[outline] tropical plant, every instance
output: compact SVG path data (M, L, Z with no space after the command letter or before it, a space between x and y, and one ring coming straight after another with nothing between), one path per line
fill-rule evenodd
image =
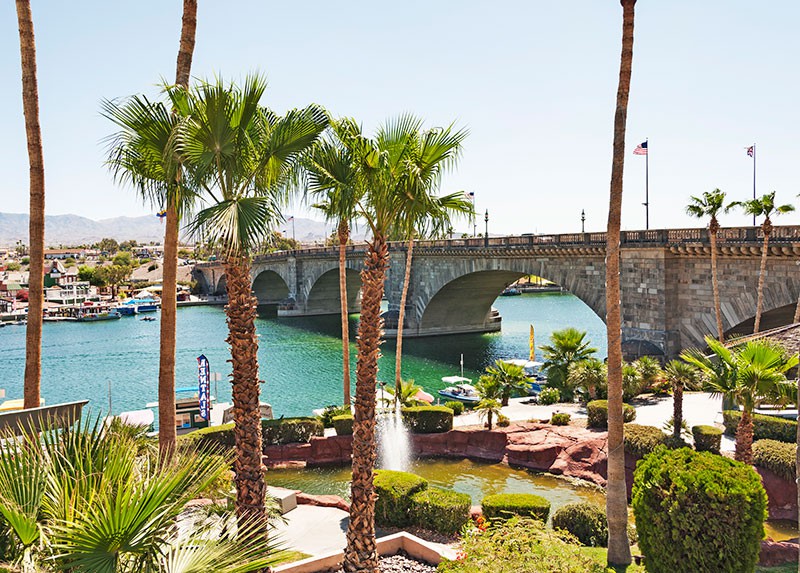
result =
M761 226L763 235L763 241L759 277L757 291L757 305L753 333L759 333L763 306L763 291L769 245L769 239L773 229L771 217L794 211L795 207L791 204L775 205L775 191L760 197L741 202L734 202L730 206L741 206L744 212L755 217L764 215L764 220Z
M582 401L586 402L598 399L605 399L607 395L607 368L604 362L595 358L589 358L573 363L569 366L567 380L568 385L573 388L580 391Z
M189 228L196 236L202 236L216 243L225 255L225 269L228 303L225 308L229 330L228 342L231 350L236 455L237 516L242 520L264 521L265 481L261 470L260 391L255 324L257 301L252 292L250 276L252 254L271 237L275 227L283 220L281 210L286 201L289 188L295 184L300 160L328 125L327 113L316 105L289 111L282 117L259 104L267 84L261 76L251 75L246 78L242 86L226 85L221 78L212 83L202 83L191 91L169 90L171 101L183 119L174 139L189 179L204 191L211 205L197 213Z
M571 402L574 398L574 386L570 385L568 376L570 365L590 358L598 349L591 347L589 341L585 340L587 333L571 327L561 330L554 331L550 337L551 344L539 346L543 352L544 360L542 368L547 377L548 385L560 389L562 400Z
M399 387L399 394L397 394L398 387L386 386L385 391L389 396L383 400L388 404L395 403L402 407L407 407L428 405L427 402L417 399L416 396L422 387L416 384L412 378L408 380L402 380Z
M652 390L659 382L663 376L663 371L658 361L650 356L642 356L634 361L633 365L639 374L641 380L642 390Z
M623 21L622 30L622 45L614 125L613 149L606 242L606 316L608 359L608 444L607 493L606 511L609 531L608 556L609 565L625 566L631 563L631 554L627 534L627 490L625 480L625 457L623 447L622 353L621 341L620 232L627 112L633 55L634 11L636 0L621 0Z
M672 420L673 436L675 440L680 439L684 422L682 414L683 394L684 389L692 390L696 389L701 380L700 373L695 365L680 360L672 360L666 364L664 371L665 378L671 383L673 395L673 418Z
M43 317L44 280L45 212L45 185L43 155L39 117L39 105L34 28L29 0L16 0L22 74L22 98L29 163L29 229L30 255L26 341L23 401L25 409L40 406L41 362L41 345Z
M690 215L700 219L709 217L709 234L711 246L711 263L712 285L717 331L717 336L720 342L724 342L724 333L721 310L717 266L717 236L720 226L716 216L721 212L727 213L735 204L725 205L725 193L717 188L710 192L704 192L702 197L691 196L689 204L686 208L686 212Z
M757 400L763 398L782 398L793 384L786 381L786 372L797 365L800 358L796 355L788 356L782 349L762 340L753 340L733 349L729 349L708 335L705 340L714 356L710 358L694 348L681 354L682 359L698 368L704 375L705 388L713 393L718 394L742 407L742 414L736 433L735 459L748 464L752 464L753 421L752 416Z
M493 418L501 416L501 408L502 406L500 400L495 399L482 398L476 405L474 409L478 412L481 420L486 420L486 423L489 430L493 430Z
M628 402L637 396L642 390L643 386L643 382L641 374L634 364L628 363L624 363L622 367L622 377L623 399L624 402Z
M520 393L527 394L530 382L530 380L524 371L523 367L518 365L501 360L496 360L494 366L487 367L485 377L493 378L500 388L500 397L502 406L507 406L512 393Z

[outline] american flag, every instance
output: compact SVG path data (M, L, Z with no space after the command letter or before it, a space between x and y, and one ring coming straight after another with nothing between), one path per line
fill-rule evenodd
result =
M646 141L638 145L635 149L633 153L633 154L638 155L647 155L648 153L648 142Z
M746 148L747 154L749 157L753 157L754 155L754 146L748 146L750 147Z

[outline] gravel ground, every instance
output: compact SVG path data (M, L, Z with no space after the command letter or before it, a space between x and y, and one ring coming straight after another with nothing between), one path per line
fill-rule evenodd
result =
M386 557L381 557L379 561L379 569L381 573L435 573L437 567L411 558L402 552L395 555ZM341 569L335 573L342 573Z

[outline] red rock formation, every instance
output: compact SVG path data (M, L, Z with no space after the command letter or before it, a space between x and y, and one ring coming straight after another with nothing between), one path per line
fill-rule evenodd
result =
M761 550L759 556L759 565L766 567L770 567L790 563L797 563L799 550L797 540L781 542L776 542L768 539L761 542Z
M762 478L762 482L769 498L768 510L770 519L781 519L798 520L797 492L797 484L788 480L783 479L770 470L756 466L756 469Z

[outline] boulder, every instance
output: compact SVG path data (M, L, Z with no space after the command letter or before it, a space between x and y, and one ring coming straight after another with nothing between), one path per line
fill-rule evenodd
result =
M350 463L352 454L352 436L339 436L312 437L310 441L310 452L307 461L307 465L312 466L343 464Z
M778 542L767 539L761 542L761 550L759 556L759 565L766 567L771 567L789 563L798 563L799 547L797 540Z
M797 484L788 480L781 478L769 469L755 467L760 475L769 500L768 506L770 519L784 519L797 520L798 513L797 498Z
M349 512L350 508L349 504L341 497L334 495L318 495L308 494L300 491L296 491L296 500L298 504L304 504L321 507L334 507Z

